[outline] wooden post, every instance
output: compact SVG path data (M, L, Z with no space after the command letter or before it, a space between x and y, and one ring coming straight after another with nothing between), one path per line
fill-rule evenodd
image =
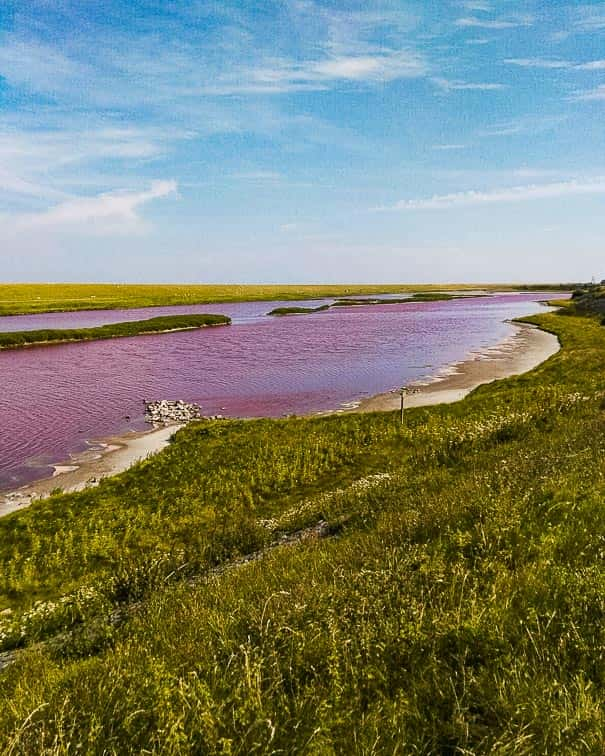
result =
M407 396L410 395L419 393L420 389L406 386L404 386L399 389L399 393L401 398L400 411L400 421L402 425L404 422L404 401Z

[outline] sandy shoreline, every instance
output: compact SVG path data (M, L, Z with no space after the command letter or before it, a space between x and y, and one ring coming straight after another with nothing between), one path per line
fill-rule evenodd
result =
M80 455L74 455L73 460L55 466L53 477L38 480L10 492L0 493L0 517L28 506L35 499L47 497L53 490L60 488L66 492L78 491L97 483L102 479L114 475L127 469L137 462L165 448L176 431L184 426L173 424L153 431L133 432L126 435L108 438L99 443L100 449L95 452L85 452Z
M445 369L426 381L409 384L419 389L417 394L406 397L405 407L425 406L458 401L480 385L529 371L543 362L558 351L560 347L557 337L528 324L514 323L514 334L498 344ZM78 491L97 483L103 478L120 473L139 461L165 448L176 431L183 426L171 425L160 429L104 439L100 444L101 448L98 452L76 455L72 460L56 465L53 477L37 480L14 491L0 493L0 516L22 509L36 499L45 497L58 487L67 492ZM333 413L389 411L400 408L400 397L397 393L387 392L346 406Z
M408 384L419 392L405 397L405 408L456 402L462 399L479 386L497 380L521 374L530 371L558 352L561 346L557 337L530 324L520 323L513 323L514 333L494 346L471 355L465 360L450 366L425 381L419 381ZM399 393L388 392L360 401L357 405L346 410L352 412L392 411L400 407L400 398Z

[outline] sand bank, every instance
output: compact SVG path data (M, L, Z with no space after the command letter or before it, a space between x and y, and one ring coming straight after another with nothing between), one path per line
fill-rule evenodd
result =
M479 386L497 380L521 374L530 371L559 351L560 345L557 337L530 324L514 323L514 333L501 342L478 353L472 353L463 361L447 367L423 381L411 382L409 386L417 389L418 393L407 396L404 407L413 407L434 405L459 401ZM399 393L388 392L362 400L354 406L346 407L345 412L367 412L395 410L401 406Z
M14 491L0 494L0 517L28 506L34 499L47 497L54 490L60 488L66 492L78 491L95 484L104 478L126 470L137 462L165 448L176 431L183 426L175 424L148 432L132 433L122 436L105 439L100 443L97 451L74 455L73 459L64 464L56 465L52 477L33 482Z

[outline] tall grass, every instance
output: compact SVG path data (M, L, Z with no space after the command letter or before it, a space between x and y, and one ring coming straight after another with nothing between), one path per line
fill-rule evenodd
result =
M560 754L601 753L605 735L605 520L602 509L605 496L605 331L596 319L547 314L533 320L559 335L564 349L531 374L483 387L459 405L409 410L403 427L395 414L197 424L181 431L169 450L91 491L56 497L0 520L0 558L3 646L23 649L0 676L0 751L8 753L174 754L193 753L433 753ZM323 520L331 537L270 550L263 558L228 569L235 557L257 552L284 534Z

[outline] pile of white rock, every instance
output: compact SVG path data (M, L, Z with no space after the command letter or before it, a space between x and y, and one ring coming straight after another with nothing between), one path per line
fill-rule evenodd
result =
M171 423L180 423L185 424L191 421L202 417L201 408L196 403L188 403L181 400L171 401L172 400L149 401L145 400L145 421L155 425L165 425Z

